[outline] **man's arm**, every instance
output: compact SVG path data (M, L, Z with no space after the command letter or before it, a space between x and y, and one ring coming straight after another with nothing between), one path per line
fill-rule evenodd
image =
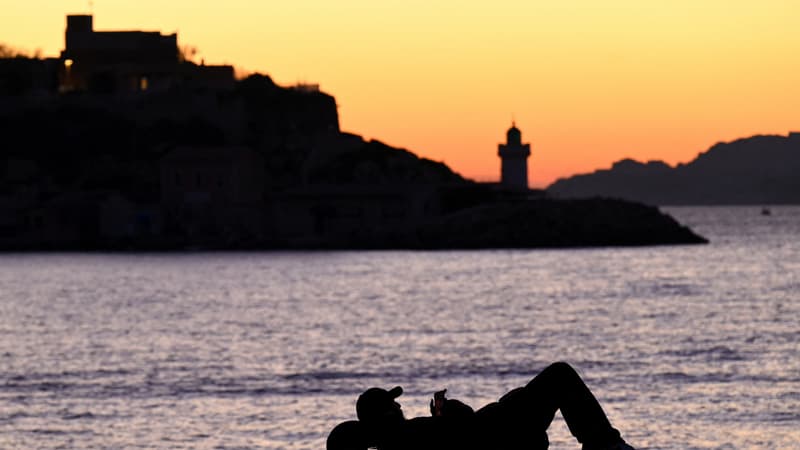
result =
M443 413L444 406L446 399L445 397L446 389L444 389L434 393L433 399L431 400L430 405L431 415L435 417L441 416Z

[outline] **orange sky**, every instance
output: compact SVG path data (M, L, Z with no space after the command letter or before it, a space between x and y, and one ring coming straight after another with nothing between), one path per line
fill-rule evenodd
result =
M560 177L606 167L620 158L661 159L673 164L688 161L714 143L755 134L785 134L800 127L800 3L796 0L593 0L468 2L448 0L302 0L265 2L189 0L94 0L95 30L137 29L179 33L179 44L196 46L207 63L230 63L245 71L269 73L279 84L316 83L337 98L342 128L444 162L466 177L495 181L499 176L497 146L514 116L526 142L531 142L530 178L532 186L545 186ZM55 56L62 49L66 13L88 13L89 2L66 0L5 1L0 19L0 42L30 51L41 49L45 56Z

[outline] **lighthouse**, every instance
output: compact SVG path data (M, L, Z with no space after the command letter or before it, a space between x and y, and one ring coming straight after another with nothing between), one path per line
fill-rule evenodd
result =
M508 188L516 190L528 190L528 173L527 160L530 154L530 143L523 144L521 140L521 132L512 121L512 126L507 132L507 140L506 144L498 144L498 154L501 159L501 185Z

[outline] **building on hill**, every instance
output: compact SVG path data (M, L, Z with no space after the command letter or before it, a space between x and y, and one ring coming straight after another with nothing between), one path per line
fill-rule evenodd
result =
M233 66L212 66L198 65L182 60L175 33L167 35L158 32L136 31L94 31L92 15L68 15L65 36L65 47L60 56L61 65L59 89L63 92L80 91L89 91L97 93L126 93L165 89L175 86L184 86L218 88L232 88L235 81Z
M65 34L65 48L62 54L62 58L71 59L89 64L114 64L129 63L152 64L160 63L165 64L178 63L179 55L177 44L177 34L163 35L158 32L134 31L95 31L93 25L93 15L68 15L67 20L67 26Z
M503 187L515 190L528 190L528 173L527 160L531 153L529 143L523 144L521 140L521 132L512 121L512 126L507 132L507 140L506 144L498 144L498 154L501 159L501 184Z

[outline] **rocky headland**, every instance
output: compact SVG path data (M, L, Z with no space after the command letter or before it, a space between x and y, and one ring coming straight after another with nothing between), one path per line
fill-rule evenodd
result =
M442 163L421 158L411 152L340 131L335 98L309 85L282 87L263 74L220 84L217 72L206 73L210 68L188 66L159 88L122 92L105 77L81 90L62 92L48 88L48 68L58 66L51 61L37 65L35 61L0 61L0 68L15 73L17 82L34 66L39 81L26 90L7 82L0 98L0 134L3 140L0 168L0 250L130 251L308 249L466 249L689 244L706 241L655 208L612 199L554 200L541 191L514 191L465 179ZM185 74L204 73L204 85Z

